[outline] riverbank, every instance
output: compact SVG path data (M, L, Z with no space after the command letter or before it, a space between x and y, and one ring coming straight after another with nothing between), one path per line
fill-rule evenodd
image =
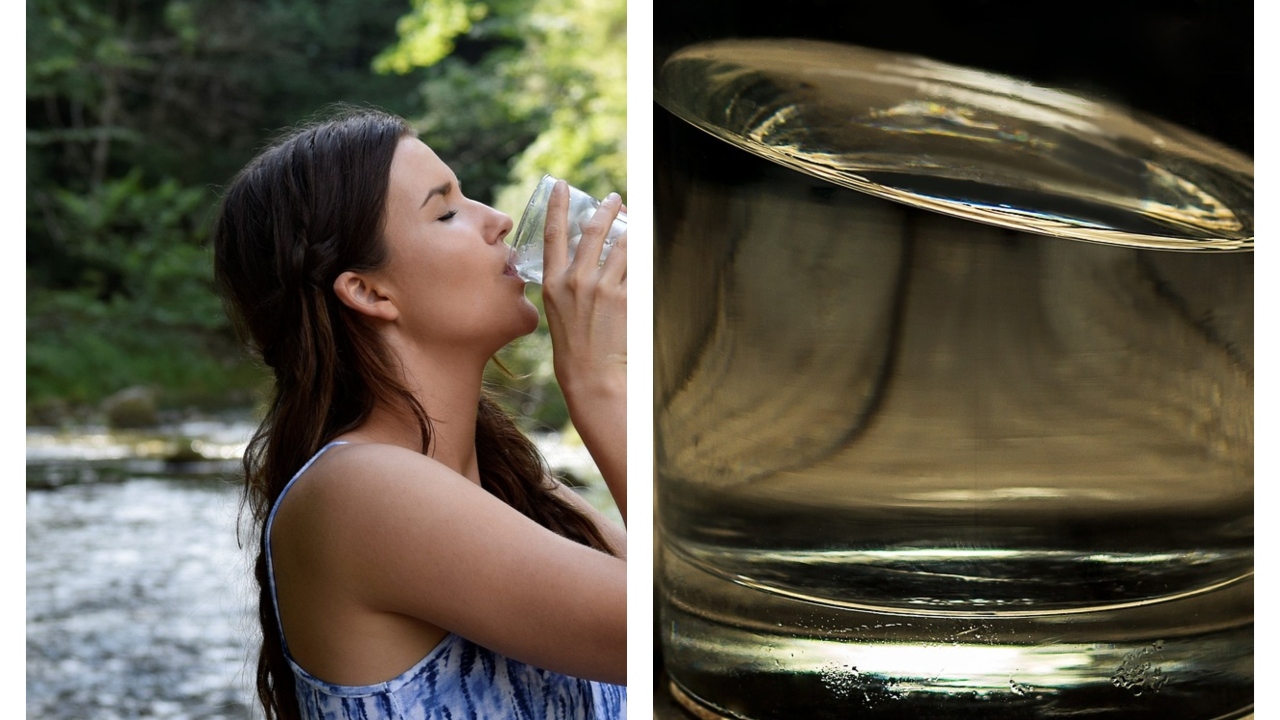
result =
M95 424L61 427L27 426L26 431L27 490L47 490L69 485L117 482L140 477L182 479L217 480L238 486L241 457L258 421L246 410L180 420L144 429L115 429ZM554 474L564 477L596 506L620 521L616 508L589 454L576 436L557 433L538 433L531 436Z

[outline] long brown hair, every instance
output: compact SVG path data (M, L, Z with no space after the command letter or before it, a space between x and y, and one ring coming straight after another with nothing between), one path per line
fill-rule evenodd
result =
M264 416L244 455L244 506L249 512L263 638L257 666L257 691L268 720L296 720L299 716L293 674L285 659L280 627L271 596L264 540L266 519L289 479L327 442L363 424L377 403L408 408L420 428L423 454L430 452L432 434L429 414L398 378L393 359L369 325L338 300L331 286L344 270L375 270L388 260L383 231L391 161L399 140L415 133L405 120L379 111L343 108L328 119L296 129L252 160L226 188L213 227L215 278L231 318L249 348L274 374L274 390ZM563 536L607 552L608 546L594 523L555 494L545 462L533 444L492 400L482 395L477 418L476 443L482 487L523 514Z

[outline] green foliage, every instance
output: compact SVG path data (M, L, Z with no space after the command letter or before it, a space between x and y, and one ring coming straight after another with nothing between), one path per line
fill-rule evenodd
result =
M108 77L123 72L146 70L154 64L147 56L136 52L116 18L99 10L99 4L83 0L28 0L26 91L29 97L58 95L69 101L99 106L105 98L104 86Z
M212 286L210 260L203 244L217 186L226 182L277 129L294 124L337 100L376 105L408 115L419 107L413 79L373 74L371 60L394 39L394 22L405 9L404 0L269 0L166 0L144 3L101 3L94 0L27 0L27 398L29 407L95 403L120 388L145 384L158 388L163 403L252 403L249 393L261 378L237 348Z
M518 73L524 80L523 109L534 113L539 108L554 108L537 138L514 162L509 185L498 194L498 206L519 210L535 182L544 174L553 174L600 198L611 191L626 192L626 4L617 0L535 0L529 18L531 31Z
M150 188L142 186L141 172L135 169L122 178L110 180L83 195L59 188L53 191L61 226L56 229L66 257L82 269L76 290L98 299L131 303L139 316L163 327L178 326L211 331L222 326L222 311L210 284L211 268L208 254L201 246L206 234L205 217L206 191L183 187L171 178Z
M518 93L518 82L493 55L506 56L511 52L505 48L491 54L486 63L494 65L491 72L477 73L474 68L458 58L448 58L439 63L421 85L426 110L412 120L425 140L454 170L468 195L483 202L492 203L495 189L508 183L511 159L535 140L548 112L520 113L507 99Z
M123 387L144 383L165 389L164 398L171 403L219 404L233 397L246 402L248 393L234 389L256 376L250 366L236 359L221 306L211 286L210 257L204 248L206 191L182 187L172 179L147 187L136 170L121 178L110 180L84 195L57 188L52 194L59 224L54 233L61 245L60 252L78 271L62 279L63 288L52 288L27 280L27 399L39 402L55 397L78 403L91 403Z
M493 177L495 205L513 215L520 211L538 177L551 172L598 196L626 189L626 3L622 0L495 0L489 4L466 0L415 0L413 11L400 20L400 42L379 56L375 68L402 73L421 67L426 111L417 121L426 141L438 150L468 184L464 173L472 173L488 187ZM451 43L457 46L454 55L441 54Z
M405 7L404 0L270 0L173 0L145 3L100 3L93 0L29 0L27 58L28 129L41 143L61 143L39 154L64 179L88 184L138 165L196 186L223 182L261 147L265 136L303 120L324 106L338 101L375 105L400 114L412 114L420 108L414 79L372 74L370 61L395 38L394 23Z
M454 51L454 38L471 30L474 23L484 18L489 9L483 4L472 4L465 0L414 0L412 13L401 17L396 26L401 40L395 48L386 50L375 59L373 67L380 72L393 72L404 75L414 68L432 66Z
M161 404L249 405L263 375L240 354L212 288L210 260L204 244L217 189L280 129L298 123L335 101L377 106L412 119L428 141L458 173L469 195L517 214L538 176L550 171L597 195L625 188L625 2L617 0L162 0L107 4L92 0L27 0L27 406L93 405L122 388L145 385L158 389ZM493 369L488 376L509 408L545 427L560 428L568 418L553 375L549 340L544 328L501 354L513 378Z
M374 67L383 72L420 72L425 111L414 120L424 138L457 173L468 193L518 218L537 179L550 172L599 197L626 188L626 4L621 0L415 0L412 11L399 21L400 42L380 55ZM515 342L498 356L506 374L492 365L486 377L506 408L542 429L562 429L568 422L567 408L554 377L550 339L544 323L535 334Z

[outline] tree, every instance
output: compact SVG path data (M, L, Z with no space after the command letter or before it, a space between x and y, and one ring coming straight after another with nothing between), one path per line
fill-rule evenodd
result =
M394 20L405 9L402 0L334 0L320 4L308 1L136 0L27 0L27 405L57 400L90 404L127 385L157 385L168 404L249 403L259 374L244 362L212 287L211 260L203 243L217 190L277 129L295 124L336 100L376 105L407 116L419 110L414 79L372 73L371 59L394 39Z
M480 176L504 178L491 186L499 208L518 213L537 179L546 172L556 175L597 196L626 189L626 4L621 0L497 0L487 3L471 0L413 0L413 10L398 21L399 42L378 57L374 68L387 73L422 72L425 113L417 120L426 140L468 171L471 164L486 165Z

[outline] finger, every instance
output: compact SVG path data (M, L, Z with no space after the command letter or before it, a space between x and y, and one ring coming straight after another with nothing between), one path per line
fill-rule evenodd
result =
M566 266L568 254L567 245L568 210L568 184L563 180L556 180L548 201L544 234L544 278L562 272Z
M618 283L625 279L627 263L627 234L625 230L616 240L614 245L605 259L602 270L601 280L605 283Z
M621 206L621 198L615 193L610 193L599 206L591 218L582 228L582 234L574 259L575 267L584 267L594 270L600 266L600 256L606 237Z

